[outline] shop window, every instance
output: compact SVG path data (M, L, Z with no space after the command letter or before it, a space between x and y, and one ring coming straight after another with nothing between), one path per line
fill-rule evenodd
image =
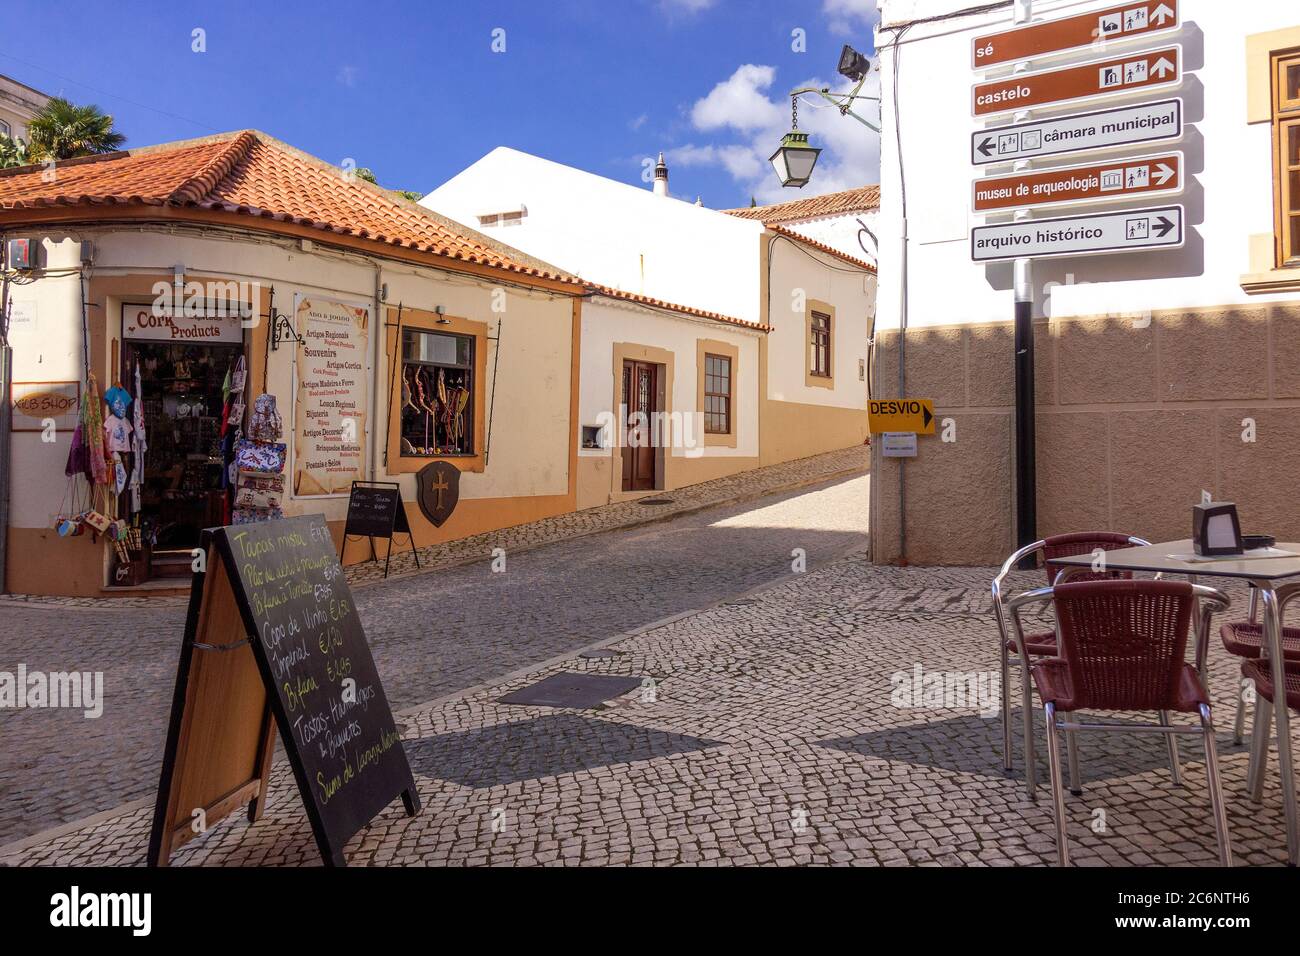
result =
M1276 151L1276 205L1278 254L1279 266L1300 267L1300 51L1275 57L1274 136Z
M832 320L830 314L814 311L811 313L810 330L810 374L817 377L831 378L831 350Z
M705 420L705 432L709 434L731 434L732 372L732 361L730 357L706 353L705 358L704 416Z
M401 455L407 457L474 455L475 384L474 379L475 339L471 336L408 329L403 331L402 366Z

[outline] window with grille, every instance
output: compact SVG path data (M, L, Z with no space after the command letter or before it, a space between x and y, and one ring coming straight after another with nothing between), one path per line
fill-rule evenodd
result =
M831 378L831 315L813 311L811 321L810 373L815 376Z
M474 455L474 361L475 339L469 336L404 329L402 338L402 375L401 454L407 457Z
M732 362L730 357L706 353L705 358L704 416L705 420L705 432L711 434L731 434Z

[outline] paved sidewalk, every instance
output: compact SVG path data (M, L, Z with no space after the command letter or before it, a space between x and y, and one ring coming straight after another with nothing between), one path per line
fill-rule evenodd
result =
M869 477L859 474L741 503L724 505L647 524L507 552L505 573L494 573L490 550L480 551L473 561L429 574L380 582L356 590L356 605L392 706L409 707L545 661L669 616L709 605L790 573L793 549L801 548L814 565L866 546ZM184 607L113 607L109 610L12 605L0 607L0 631L5 634L0 670L79 671L104 673L104 713L92 720L73 710L0 710L0 845L61 823L79 820L155 790L183 627Z
M387 581L453 567L481 559L498 547L514 553L544 545L655 522L729 504L736 504L838 478L861 474L869 469L870 449L863 445L757 469L634 500L579 511L419 549L419 569L410 551L395 552L390 562ZM0 609L7 605L29 605L114 608L184 606L189 598L173 596L67 597L13 594L0 596ZM347 567L346 574L352 588L385 581L382 562L368 562ZM644 499L665 502L657 505L643 504Z
M391 807L346 848L351 864L726 864L1005 865L1054 863L1053 826L1044 785L1037 805L1027 800L1021 778L1002 775L998 723L980 715L994 701L935 700L913 692L918 675L996 672L996 638L988 607L989 569L874 568L855 555L699 613L615 641L609 658L576 655L422 707L405 717L405 744L425 804L413 820ZM1080 744L1085 793L1066 799L1076 865L1215 865L1217 858L1201 757L1189 741L1183 745L1184 787L1171 785L1162 741L1146 735L1089 735ZM178 852L176 865L315 865L319 860L287 765L276 768L267 815L256 827L232 818ZM1281 864L1285 855L1285 828L1274 760L1263 804L1254 806L1243 795L1246 753L1229 742L1236 669L1218 646L1211 651L1211 680L1234 847L1240 865ZM141 807L0 854L4 864L140 864L147 839L151 811ZM499 697L561 670L652 678L653 694L637 691L590 711L503 705Z

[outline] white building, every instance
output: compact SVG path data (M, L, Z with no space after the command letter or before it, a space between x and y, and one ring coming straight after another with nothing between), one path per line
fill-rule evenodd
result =
M583 425L579 470L580 508L861 443L866 437L866 357L875 293L874 266L780 226L729 215L670 198L667 167L660 160L651 189L641 189L501 146L422 199L425 206L603 288L583 305L580 417ZM674 427L660 437L670 446L632 454L620 408L667 415ZM601 422L617 421L614 437Z
M1 74L0 76L0 136L6 136L27 141L27 124L45 105L52 97Z
M1113 36L1100 15L1118 5L1100 0L1034 0L1033 21L1085 16L1111 37L1101 45L1030 62L1032 71L1109 59L1150 65L1140 54L1180 44L1183 75L1180 85L1034 109L1024 120L1066 116L1115 105L1181 99L1186 131L1180 139L1110 151L1115 162L1175 150L1185 154L1183 195L1033 211L1033 218L1180 204L1186 208L1185 244L1179 249L1034 260L1032 268L1036 404L1036 535L1110 528L1161 541L1189 537L1191 507L1205 490L1239 505L1244 530L1300 539L1293 477L1300 462L1300 10L1292 0L1258 0L1228 5L1212 0L1180 0L1181 25L1151 37L1142 32L1165 18L1158 0L1134 0ZM1013 112L974 120L973 83L1012 76L1012 65L974 70L974 39L1014 27L1011 1L977 13L963 0L884 0L878 38L882 83L881 302L877 327L877 398L895 395L901 373L908 397L933 399L954 440L924 438L917 459L874 461L872 542L876 560L947 564L993 563L1011 551L1016 540L1013 265L973 263L971 229L1012 219L1010 214L974 215L972 180L989 172L972 164L972 134L1019 121ZM1032 160L1033 170L1086 163L1095 153Z
M804 236L832 247L846 254L875 264L878 258L879 242L880 186L870 185L844 191L764 206L755 206L723 210L728 214L769 224L781 225Z

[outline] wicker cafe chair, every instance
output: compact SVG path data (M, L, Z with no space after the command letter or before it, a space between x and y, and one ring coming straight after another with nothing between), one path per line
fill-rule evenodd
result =
M1247 621L1225 622L1220 629L1220 637L1224 647L1229 653L1246 661L1257 660L1263 657L1264 637L1262 624L1258 622L1258 610L1259 592L1251 585L1250 593L1249 616ZM1300 661L1300 628L1282 627L1283 656L1286 661ZM1233 739L1235 744L1241 744L1244 732L1245 710L1245 696L1242 692L1247 678L1243 672L1243 683L1238 689Z
M1070 580L1092 580L1108 578L1132 578L1129 572L1092 572L1055 564L1053 559L1130 547L1147 546L1150 542L1134 536L1111 532L1082 532L1055 536L1032 543L1018 550L1005 561L992 583L993 610L999 633L1001 677L1001 715L1003 735L1003 765L1006 772L1012 771L1011 697L1008 690L1011 665L1019 664L1022 675L1022 708L1027 792L1031 800L1035 799L1035 762L1033 736L1031 658L1056 656L1057 651L1056 631L1037 632L1027 635L1009 625L1006 609L1005 579L1024 559L1040 554L1048 585L1052 586L1063 570L1070 570ZM1079 794L1077 753L1072 734L1067 739L1069 753L1072 793Z
M1244 657L1241 670L1242 686L1238 692L1239 713L1245 698L1241 692L1246 682L1254 683L1255 703L1247 784L1247 791L1253 801L1259 802L1262 798L1275 703L1275 692L1271 663L1267 657L1261 632L1258 648L1254 656L1238 655ZM1284 698L1287 706L1294 710L1300 708L1300 651L1293 642L1298 630L1294 628L1282 628L1282 644L1285 673ZM1276 612L1279 625L1283 618L1288 604L1300 595L1300 582L1279 587L1276 592ZM1258 592L1252 591L1251 623L1254 622ZM1226 644L1228 624L1219 631ZM1233 632L1234 641L1241 639L1240 628ZM1294 781L1284 781L1283 786L1294 786ZM1234 647L1244 648L1249 646L1234 643ZM1238 654L1231 646L1230 652Z
M1040 660L1032 668L1033 678L1044 706L1048 733L1048 750L1059 864L1068 866L1069 858L1061 768L1057 738L1058 732L1103 731L1152 732L1164 734L1172 750L1176 734L1201 734L1204 746L1208 781L1222 865L1232 865L1230 838L1218 774L1217 757L1209 698L1197 667L1185 661L1189 626L1199 606L1207 627L1211 613L1228 608L1230 600L1218 589L1177 581L1151 580L1100 580L1063 583L1019 596L1008 605L1015 620L1024 604L1051 599L1056 611L1061 657ZM1200 726L1171 724L1163 716L1158 724L1087 723L1059 719L1080 711L1199 713Z

